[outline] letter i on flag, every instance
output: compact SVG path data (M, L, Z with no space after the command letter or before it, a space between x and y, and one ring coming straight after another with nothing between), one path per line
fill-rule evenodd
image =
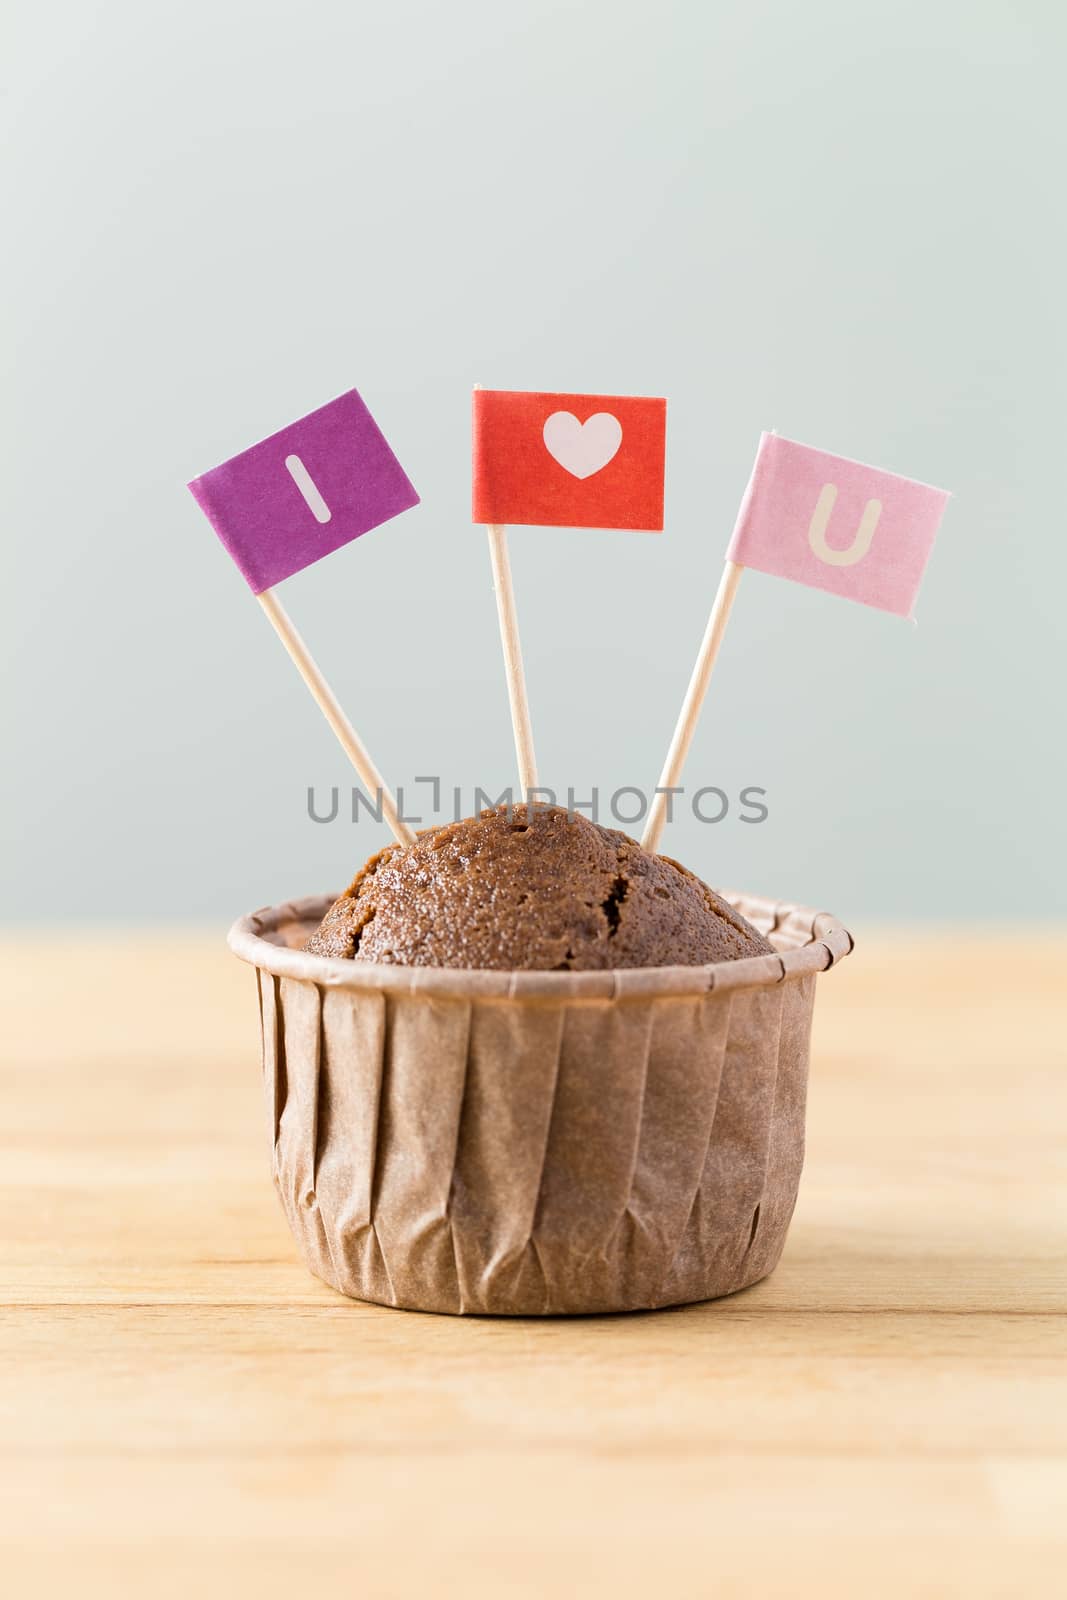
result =
M273 586L420 502L417 493L357 391L350 391L190 482L190 490L256 596L366 788L381 795L382 812L398 841L410 844L416 835L400 817L394 798L275 593Z
M646 849L656 850L664 826L669 790L677 786L744 567L748 566L909 618L947 500L945 491L764 432L727 554L725 568L641 842Z
M476 390L473 397L473 522L487 525L521 787L526 796L537 787L536 765L506 537L507 524L662 531L663 518L666 401L661 398Z

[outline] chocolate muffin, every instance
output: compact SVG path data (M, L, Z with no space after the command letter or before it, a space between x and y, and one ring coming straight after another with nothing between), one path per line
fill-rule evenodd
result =
M328 912L305 948L316 955L367 962L471 969L576 971L715 963L769 953L772 947L743 917L698 878L668 857L647 853L629 836L558 808L517 806L510 813L503 807L423 833L412 846L390 845L371 858Z

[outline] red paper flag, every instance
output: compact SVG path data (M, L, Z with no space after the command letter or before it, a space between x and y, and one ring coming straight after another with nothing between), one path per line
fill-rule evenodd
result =
M473 520L477 523L662 530L666 400L655 398L476 390L473 397Z

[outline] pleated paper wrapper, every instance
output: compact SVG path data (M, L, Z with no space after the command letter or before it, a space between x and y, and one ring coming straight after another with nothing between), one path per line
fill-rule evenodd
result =
M326 895L260 911L234 924L229 946L257 969L274 1183L301 1254L312 1272L349 1297L432 1312L522 1315L611 1312L666 1306L729 1294L763 1278L778 1262L795 1202L802 1164L810 1031L816 975L850 952L852 937L831 915L734 893L727 898L771 941L777 953L714 965L581 973L498 972L390 966L322 958L299 949L333 901Z

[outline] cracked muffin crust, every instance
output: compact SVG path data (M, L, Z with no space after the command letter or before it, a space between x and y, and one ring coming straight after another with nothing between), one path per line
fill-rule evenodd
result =
M328 912L305 948L315 955L378 963L494 970L575 970L704 964L769 953L772 947L739 913L694 875L669 858L647 853L629 836L558 808L516 806L510 816L504 807L423 833L412 846L390 845L371 858Z

